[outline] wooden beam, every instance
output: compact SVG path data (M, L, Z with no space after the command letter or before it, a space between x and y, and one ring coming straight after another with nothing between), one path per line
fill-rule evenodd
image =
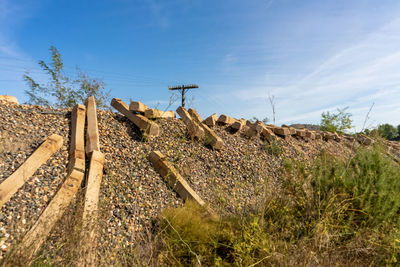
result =
M188 112L191 116L194 121L202 127L205 133L206 138L205 139L207 145L211 145L211 147L217 150L221 150L224 146L224 142L223 141L215 132L202 122L202 119L195 109L189 109Z
M138 127L144 134L145 135L151 137L158 136L160 132L159 126L155 123L151 121L147 118L139 114L134 114L129 110L127 105L120 99L116 98L114 98L113 100L112 98L111 106L112 106L124 115Z
M41 144L37 150L17 169L14 173L0 184L0 208L17 192L19 188L23 186L28 179L35 173L37 169L49 159L56 151L60 149L63 143L63 138L58 135L54 134L49 136L45 142Z
M149 160L151 161L154 167L159 173L166 181L169 186L173 188L184 201L188 200L192 200L204 207L205 203L189 185L177 171L172 164L167 161L165 156L161 152L157 151L153 151L149 156Z
M131 101L130 106L129 104L129 109L131 112L144 114L146 111L146 110L150 109L150 108L141 102L137 101Z
M179 108L178 106L177 113L179 114L182 119L182 120L187 127L189 134L193 141L194 138L201 140L204 136L205 133L204 132L203 128L194 121L188 112L184 107L180 106Z
M144 112L144 116L149 119L153 119L168 118L175 118L175 112L173 111L163 111L156 109L148 109Z
M84 177L85 164L84 141L84 134L86 111L85 107L82 105L76 105L72 111L71 122L71 144L68 167L68 174L66 179L54 197L50 202L34 225L26 234L22 240L18 245L14 258L19 258L23 262L31 263L34 257L39 250L56 223L62 216L80 187ZM7 266L13 266L11 262L6 262Z
M215 113L213 114L204 120L203 123L207 124L206 125L210 127L214 127L218 118L217 114Z
M93 151L91 155L89 170L87 181L85 199L83 215L80 245L81 252L79 261L81 266L96 266L96 255L98 232L98 208L100 189L103 172L103 168L105 160L104 155L99 151Z
M100 144L98 130L96 104L94 96L90 96L86 101L87 126L86 141L86 154L88 154L96 150L96 151L100 151Z

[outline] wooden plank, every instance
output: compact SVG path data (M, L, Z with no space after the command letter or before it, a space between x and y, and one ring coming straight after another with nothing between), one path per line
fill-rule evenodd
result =
M26 265L29 266L37 252L38 252L57 221L60 219L80 187L85 173L73 169L61 187L33 226L27 233L19 244L12 258L18 257L18 261L30 263ZM13 266L12 262L7 262L5 266Z
M194 138L201 140L204 136L205 134L203 128L194 121L188 112L184 107L180 106L179 108L178 106L177 112L180 116L187 127L189 134L193 141Z
M219 150L223 148L224 147L224 143L223 141L215 132L202 122L202 119L195 109L190 108L188 111L194 121L202 127L205 133L206 138L205 139L206 144L211 145L214 149Z
M202 206L206 204L189 185L177 171L172 164L167 161L165 156L161 152L157 151L153 151L149 156L149 159L152 163L154 167L166 181L169 186L173 188L184 201L188 200L192 200Z
M231 126L232 129L239 131L246 125L246 120L242 118L243 119L237 120L235 120L235 121Z
M148 118L148 119L152 119L169 118L175 118L175 112L173 111L163 111L156 109L148 109L144 112L144 116Z
M129 108L129 109L131 112L144 114L146 111L146 110L150 109L150 108L141 102L137 101L131 101Z
M224 125L228 125L228 126L234 123L236 120L224 114L223 114L218 118L217 123Z
M113 100L112 98L111 106L118 110L120 112L124 115L131 121L147 136L152 137L158 136L160 132L159 126L155 123L151 121L147 118L143 116L138 114L134 114L130 111L129 111L128 107L121 99L115 98Z
M0 101L3 101L12 103L19 104L17 98L13 96L9 95L0 95Z
M50 202L34 225L26 234L18 246L15 257L17 257L24 262L31 263L34 257L39 250L56 223L62 216L80 187L84 177L85 164L84 139L84 133L86 113L86 108L82 105L76 105L72 111L71 122L71 144L68 167L68 174L66 179L54 197ZM11 262L7 262L7 266L13 266Z
M203 123L207 124L206 125L210 127L214 127L218 118L217 114L215 113L213 114L204 120Z
M98 208L100 189L103 172L103 168L105 160L104 155L99 151L93 151L91 155L89 170L87 181L83 216L81 237L80 242L81 256L79 265L86 266L96 266L96 255L98 232Z
M86 101L87 126L86 141L86 154L88 154L96 150L96 151L100 151L100 145L98 129L97 114L96 108L96 104L94 96L90 96Z
M83 139L85 127L86 111L86 107L78 103L73 109L71 115L71 131L70 148L69 155L68 174L71 173L72 169L76 169L82 171L80 172L85 172L85 150L84 137Z
M41 144L37 150L16 170L13 174L0 184L0 208L17 192L19 188L23 186L28 179L35 173L37 169L49 159L56 151L60 149L63 143L63 138L58 135L54 134L49 136L45 142Z

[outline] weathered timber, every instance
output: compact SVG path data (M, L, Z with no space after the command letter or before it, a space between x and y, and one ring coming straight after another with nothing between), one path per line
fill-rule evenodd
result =
M239 131L243 128L244 125L246 125L246 121L245 119L241 119L239 120L235 120L235 121L231 126L232 129Z
M98 129L97 117L96 104L94 96L91 96L87 98L86 103L87 124L86 143L86 154L88 154L96 150L96 151L100 151L100 145Z
M130 106L129 104L129 109L131 112L144 114L146 111L146 110L150 109L149 107L142 103L138 101L131 101Z
M29 267L30 264L39 250L54 226L56 222L60 219L67 208L70 202L77 192L80 187L85 174L77 170L73 169L61 187L33 226L26 234L18 246L15 253L17 254L12 257L22 262L26 262ZM7 262L5 266L13 266L12 259L10 259L10 262Z
M202 119L195 109L190 108L188 111L193 120L203 128L205 135L205 143L211 145L211 147L217 150L219 150L223 148L224 144L223 140L211 129L206 125L202 123Z
M35 173L37 169L49 159L56 151L60 149L63 143L63 138L58 135L54 134L49 136L45 142L41 144L36 151L10 176L0 184L0 208L17 192L19 188L23 186L28 179Z
M103 168L105 160L104 154L99 151L94 150L90 156L90 160L89 171L87 179L85 198L82 223L82 228L80 242L80 257L79 261L81 266L96 266L96 254L98 234L99 229L98 226L98 208L100 189L101 182L103 174Z
M368 146L372 144L372 139L366 136L367 135L360 134L358 135L357 136L357 140L360 144Z
M130 111L129 111L128 107L121 99L115 98L113 100L112 98L111 106L118 110L120 112L124 115L131 121L142 131L143 131L144 135L151 137L154 136L158 136L160 132L159 126L154 122L151 121L147 118L139 114L134 114Z
M276 126L275 126L272 128L275 134L285 137L286 136L291 135L291 133L289 129L288 128L284 128Z
M192 139L192 140L196 138L200 140L201 139L203 138L205 134L203 128L194 121L188 112L184 107L180 106L176 111L180 116L187 127L189 134Z
M312 139L312 140L316 139L316 137L315 133L310 131L306 131L306 137Z
M262 131L263 128L261 124L259 123L252 123L254 124L250 124L244 133L246 137L252 138L258 136L259 136Z
M221 115L220 115L217 121L217 123L224 125L228 125L228 126L234 123L235 121L234 119L224 114L223 114Z
M84 139L84 133L86 113L85 114L86 108L82 105L76 105L72 111L71 120L71 144L68 167L68 174L66 179L63 184L30 230L26 234L18 246L14 258L19 258L22 262L31 263L35 255L39 250L56 223L62 216L80 187L84 177L85 164ZM12 262L6 262L7 266L13 266Z
M71 130L70 149L69 153L68 174L72 173L72 169L78 170L84 173L85 171L85 151L84 136L86 113L86 107L78 103L73 109L71 115Z
M173 111L163 111L156 109L148 109L144 112L144 116L150 119L168 118L175 118L175 112Z
M168 185L174 189L183 200L192 200L204 207L205 203L189 185L177 171L172 164L168 162L166 158L160 151L154 151L149 155L149 159L152 163L154 167L159 173L166 181Z
M261 134L264 138L264 139L269 141L276 140L276 136L273 131L268 128L265 126L263 126L261 133Z
M214 127L218 118L216 113L215 113L211 115L202 122L206 124L206 125L210 127Z
M300 137L304 137L302 138L306 137L306 131L301 129L296 129L296 135Z
M19 104L19 103L16 97L9 95L0 95L0 101L3 101L12 103Z

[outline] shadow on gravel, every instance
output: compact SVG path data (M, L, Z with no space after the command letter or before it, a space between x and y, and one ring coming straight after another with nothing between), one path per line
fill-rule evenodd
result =
M126 125L127 127L127 132L131 137L134 141L141 142L145 140L140 130L137 126L124 116L118 114L113 117L119 122Z

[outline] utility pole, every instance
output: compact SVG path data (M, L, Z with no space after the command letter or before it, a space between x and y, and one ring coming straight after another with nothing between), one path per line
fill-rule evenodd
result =
M199 88L198 85L194 84L190 84L190 85L171 86L168 87L170 91L171 90L179 90L181 91L182 101L182 107L186 106L185 105L185 94L186 90L197 88Z

